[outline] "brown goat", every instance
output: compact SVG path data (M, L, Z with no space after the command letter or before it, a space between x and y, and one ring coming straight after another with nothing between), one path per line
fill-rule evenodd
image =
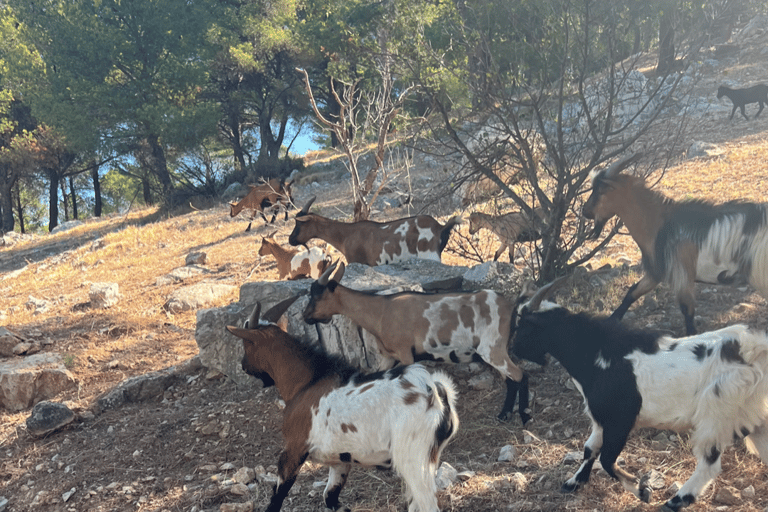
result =
M662 281L670 283L684 317L687 335L696 334L694 323L696 281L715 284L729 284L746 281L757 289L764 297L768 297L768 204L733 201L717 205L700 200L675 201L647 187L644 181L637 177L620 173L621 166L617 165L593 175L592 192L583 209L584 217L594 220L593 238L597 238L608 220L617 215L627 228L642 253L644 276L628 290L621 304L611 316L620 320L636 300L653 289Z
M280 280L286 278L292 280L309 277L316 279L320 276L331 263L331 259L322 249L315 247L308 249L299 250L291 248L285 248L279 245L275 240L270 237L262 237L262 242L258 254L262 256L272 255L276 261Z
M310 324L329 322L334 314L342 314L372 334L376 339L384 359L382 366L398 362L406 365L422 359L430 359L455 363L482 360L498 371L506 381L507 393L503 407L498 417L503 420L511 419L518 391L520 395L519 414L524 425L530 418L528 407L528 377L510 359L508 353L514 307L506 298L491 290L471 292L433 293L403 292L391 295L377 295L350 289L340 284L345 268L343 261L332 266L310 287L310 299L304 313L304 320Z
M287 183L283 180L274 178L261 185L249 185L250 189L249 193L237 203L230 202L230 217L236 217L242 210L247 209L251 211L251 219L245 231L250 231L256 210L260 213L265 222L267 222L267 218L263 211L269 208L273 208L273 214L269 223L273 223L277 216L277 208L282 205L285 209L285 221L288 217L288 211L292 206L293 202L291 188L293 181Z
M309 208L316 198L312 198L295 217L296 224L289 238L289 243L294 246L305 244L313 238L318 238L330 244L345 256L348 263L360 263L372 266L390 264L413 258L429 259L440 262L442 252L447 244L451 231L460 221L460 217L452 217L445 225L441 224L431 216L421 215L383 223L371 221L365 221L346 223L333 220L309 212Z
M486 229L496 234L501 244L499 248L494 254L494 261L497 261L505 249L509 248L509 256L510 262L514 262L514 249L517 242L535 241L542 237L542 231L544 227L543 211L540 207L533 210L534 216L532 220L525 212L511 212L497 216L493 216L480 212L473 212L469 218L469 234L475 234L481 229Z
M305 460L329 466L329 478L323 494L326 508L340 510L339 497L353 465L394 469L404 480L410 512L438 512L435 477L442 450L457 432L459 421L456 411L457 394L452 380L442 372L429 373L423 366L416 364L373 374L362 374L341 358L326 353L321 346L296 339L275 324L296 297L275 306L260 319L260 303L256 306L244 329L228 326L229 332L242 339L244 351L242 367L245 372L262 381L265 387L275 385L285 404L282 429L285 443L278 460L278 479L267 512L279 512Z

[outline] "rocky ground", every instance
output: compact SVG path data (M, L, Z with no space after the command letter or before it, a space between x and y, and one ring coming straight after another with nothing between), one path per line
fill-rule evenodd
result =
M281 403L274 389L238 388L230 380L195 363L195 310L172 312L162 306L177 288L205 281L237 287L244 282L277 279L275 264L256 255L260 235L272 233L284 243L294 223L290 220L244 233L245 220L229 218L227 206L219 204L209 209L175 215L144 212L90 222L66 232L23 240L0 248L0 317L6 328L40 344L42 352L59 352L78 385L53 398L74 409L78 418L64 430L40 438L32 437L25 427L29 411L0 413L0 511L174 511L264 510L281 445ZM687 436L644 429L632 435L620 463L637 474L652 473L656 488L652 505L641 504L601 471L595 471L591 485L573 496L559 493L560 485L574 471L589 428L580 399L563 369L556 362L543 368L525 363L532 380L534 421L523 429L518 418L507 424L495 419L504 397L501 379L478 365L441 366L459 383L461 431L445 451L442 459L463 476L439 494L444 511L651 511L670 496L677 482L685 482L695 467ZM682 153L695 140L715 143L721 155L688 160L681 154L658 186L672 197L706 197L717 201L740 197L768 202L766 159L768 152L765 120L728 122L729 104L697 118L678 150ZM723 455L723 473L692 510L764 511L768 505L767 468L739 444ZM627 286L639 277L638 254L629 236L620 236L595 260L595 267L609 262L614 269L596 281L579 283L565 300L570 307L605 313L613 310ZM700 329L712 329L738 321L766 329L766 300L747 287L719 287L697 286L697 321ZM404 511L400 480L389 472L355 469L340 499L357 512ZM350 215L343 170L337 164L320 162L311 168L295 191L299 205L315 194L324 214L335 217ZM709 62L710 74L699 84L699 97L710 98L722 80L747 84L768 75L761 50L767 42L759 39L748 42L755 49L726 64ZM676 304L663 286L631 310L626 321L682 333L682 323ZM171 376L163 392L94 413L94 404L126 379L165 370ZM323 511L321 495L327 470L307 463L283 508L290 512ZM90 282L119 282L120 302L106 310L94 309L87 304ZM174 282L157 280L183 264L188 253L206 251L205 273ZM431 159L413 166L414 180L426 195L443 171ZM452 245L443 260L448 264L469 264ZM237 300L236 290L211 301L210 307L220 307ZM512 446L512 460L498 460L505 446ZM49 302L48 310L40 312L31 297ZM486 386L468 385L486 372ZM455 213L447 207L432 213L443 217ZM487 237L486 255L493 252L493 240ZM398 209L378 214L397 215ZM465 225L457 233L467 237Z

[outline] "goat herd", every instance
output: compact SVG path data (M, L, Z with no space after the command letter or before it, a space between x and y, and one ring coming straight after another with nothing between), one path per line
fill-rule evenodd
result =
M349 289L340 283L346 265L320 257L311 271L292 275L286 264L291 253L273 249L282 276L313 276L309 301L302 315L307 323L330 322L332 315L345 315L375 336L387 370L366 374L313 343L288 335L284 313L297 297L284 301L262 315L259 303L243 327L226 328L244 342L243 370L268 386L274 384L285 402L283 432L286 442L279 458L277 483L267 512L278 512L306 459L331 468L323 495L327 507L338 510L340 493L353 464L392 468L404 479L409 512L438 512L434 475L443 449L459 429L454 383L440 370L430 374L417 360L428 359L449 362L482 360L502 374L508 388L499 419L512 420L515 403L523 425L530 419L528 377L510 358L510 350L516 357L544 365L548 354L563 364L583 396L592 426L580 468L561 488L569 493L586 484L598 456L604 470L645 503L651 501L651 486L615 463L631 431L638 426L691 432L691 444L698 463L692 476L661 508L673 512L693 503L721 470L721 453L732 443L743 438L748 448L768 463L768 336L741 324L697 335L694 325L694 283L748 283L768 297L768 210L766 205L734 201L718 205L698 200L676 202L647 187L641 179L621 172L622 164L595 173L583 216L594 221L595 239L609 219L618 215L641 250L645 276L630 288L618 309L608 318L573 312L547 299L567 282L567 276L539 288L528 282L514 302L491 290L430 293L404 292L386 296ZM415 257L439 260L458 217L443 224L426 215L386 222L340 223L310 212L311 201L298 214L288 242L297 247L316 237L335 247L348 261L377 266ZM663 280L671 284L684 318L687 337L675 338L627 326L619 322L632 303ZM515 217L516 228L497 232L509 242L536 239L547 226L539 209L529 217ZM493 225L494 219L475 215L474 230ZM265 239L261 249L275 244ZM273 186L286 192L284 182Z

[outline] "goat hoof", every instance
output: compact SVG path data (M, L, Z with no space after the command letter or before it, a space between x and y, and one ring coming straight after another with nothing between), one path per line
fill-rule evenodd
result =
M510 411L503 411L496 417L501 421L506 422L510 421L513 417L513 413Z
M650 503L652 496L652 489L649 487L640 487L639 492L639 498L645 503Z
M525 411L524 412L520 412L520 415L523 426L526 426L528 423L532 418L532 416Z
M579 486L577 483L573 483L569 481L566 481L562 486L560 491L563 493L570 493L574 492L578 490Z

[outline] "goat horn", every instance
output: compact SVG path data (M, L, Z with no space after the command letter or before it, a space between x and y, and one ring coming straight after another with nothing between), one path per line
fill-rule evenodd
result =
M258 324L260 315L261 306L260 302L257 302L251 314L243 326L247 329L255 329Z
M565 275L540 288L528 302L528 311L537 311L542 301L563 284L571 275Z
M611 164L605 172L604 175L608 178L614 177L616 175L625 168L631 163L637 160L641 155L641 153L637 152L625 156Z
M291 297L280 302L268 310L263 316L263 320L270 323L276 323L280 318L294 302L298 299L300 295L295 295Z
M338 259L324 271L322 275L318 278L317 283L322 286L326 286L327 285L331 275L335 270L339 262Z
M316 199L316 196L313 196L313 197L309 199L309 201L305 204L301 210L297 215L297 216L304 215L309 213L309 209Z

